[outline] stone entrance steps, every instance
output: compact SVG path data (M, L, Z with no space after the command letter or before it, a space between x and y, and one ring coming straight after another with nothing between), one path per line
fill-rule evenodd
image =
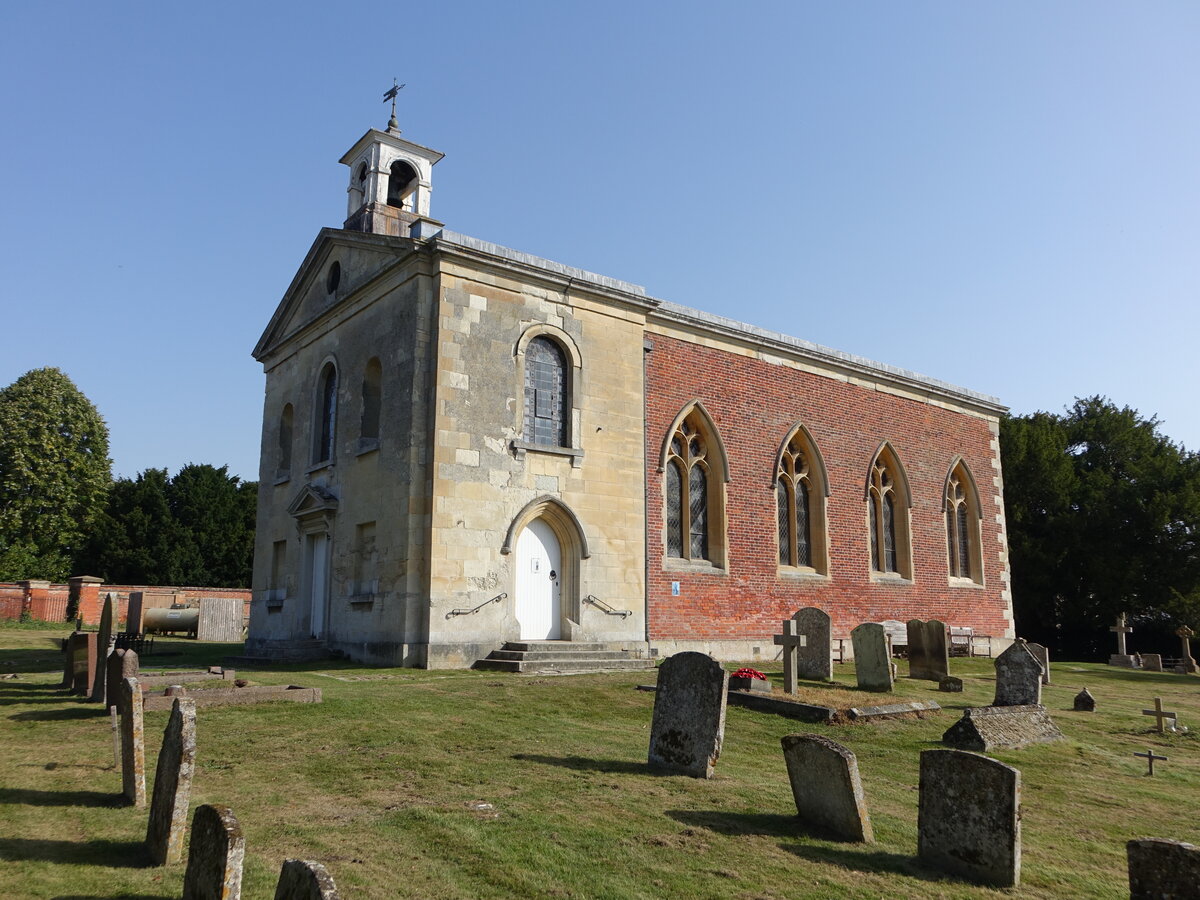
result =
M226 658L225 663L231 666L262 666L275 664L327 660L332 657L325 640L312 639L308 640L280 641L272 642L262 648L256 648L256 653Z
M532 674L569 674L654 669L654 659L636 657L627 651L611 648L601 642L543 641L505 642L503 648L494 651L474 664L474 669Z

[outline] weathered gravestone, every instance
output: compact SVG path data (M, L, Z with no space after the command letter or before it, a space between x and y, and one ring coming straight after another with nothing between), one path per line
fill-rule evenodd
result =
M938 620L925 621L914 619L908 621L906 628L908 645L909 674L911 678L938 681L948 676L949 658L945 623Z
M1144 671L1151 672L1163 672L1162 654L1148 653L1142 655L1142 667Z
M136 651L121 649L115 649L107 658L107 679L105 693L106 709L115 706L120 707L121 695L121 685L125 678L136 678L139 673L139 659Z
M175 701L164 736L158 759L151 802L146 841L148 851L154 864L161 865L180 862L196 751L195 708L193 701L180 698Z
M1050 672L1050 661L1048 648L1039 643L1031 642L1027 642L1026 647L1042 667L1041 683L1044 685L1051 683Z
M144 808L146 804L143 696L136 678L123 678L118 696L121 719L121 750L123 777L123 794L137 808Z
M97 642L97 634L93 632L75 632L70 639L69 652L71 656L72 674L72 693L85 697L91 690L94 672L96 668Z
M939 680L939 691L946 692L957 692L961 693L963 689L963 684L962 679L954 676L946 676Z
M1000 749L1019 749L1027 746L1064 740L1064 736L1042 706L1002 706L965 709L961 720L950 727L943 735L942 742L957 749L984 752Z
M1177 670L1180 674L1190 674L1197 671L1197 661L1191 656L1190 645L1190 641L1194 634L1193 630L1189 627L1185 625L1176 630L1176 634L1181 640L1181 660Z
M1200 897L1200 847L1174 840L1149 838L1138 840L1130 840L1127 844L1127 852L1130 900L1195 900Z
M659 667L648 758L651 766L701 778L710 778L722 748L727 696L728 674L720 663L707 654L688 651L669 656Z
M333 880L323 865L317 862L289 859L283 863L273 900L339 900L339 895Z
M852 630L851 635L858 687L865 690L878 691L891 691L893 687L893 671L886 632L883 625L878 623L863 623Z
M781 741L798 816L807 824L845 840L859 842L874 842L873 832L865 801L855 755L849 749L824 737L808 734L783 735Z
M937 869L972 880L1001 887L1014 887L1019 884L1021 849L1020 814L1020 771L993 759L957 750L927 750L921 752L918 825L918 856L921 861Z
M813 680L832 681L832 632L830 616L821 609L813 607L805 607L795 613L793 619L797 624L799 632L807 638L805 645L797 649L796 670L799 677Z
M183 900L240 900L242 876L245 853L245 838L238 821L229 807L221 805L203 805L197 808L193 818L187 866L184 881Z
M1041 705L1042 666L1029 650L1024 640L1018 639L994 661L996 677L996 693L992 706L1012 706Z
M106 597L102 612L97 641L96 667L93 678L90 701L104 703L108 677L107 658L111 651L114 616L113 600L110 592Z
M1073 711L1086 711L1091 712L1095 710L1095 699L1085 686L1074 698L1073 707Z

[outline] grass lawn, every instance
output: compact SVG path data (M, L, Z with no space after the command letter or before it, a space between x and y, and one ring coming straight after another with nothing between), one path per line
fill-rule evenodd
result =
M922 869L915 860L919 751L935 747L964 706L990 703L994 687L991 660L955 660L950 671L964 679L964 694L940 694L933 682L898 680L896 699L936 699L946 710L923 719L819 727L730 706L723 753L712 781L652 775L645 768L653 694L636 691L653 673L540 678L481 672L372 669L329 663L238 673L255 684L299 684L324 690L322 705L284 703L202 709L197 712L198 755L191 802L231 805L248 838L243 897L270 899L282 859L298 857L325 862L345 898L733 898L763 900L790 898L1127 897L1124 841L1146 835L1200 842L1200 678L1126 671L1093 664L1055 663L1043 700L1068 741L994 755L1023 772L1023 885L1014 893L977 887ZM0 686L0 898L179 898L185 866L148 868L141 850L147 814L122 804L108 719L97 707L60 691L62 629L0 627L0 673L21 673ZM856 752L877 840L875 845L842 844L807 834L797 824L779 741L783 734L815 730ZM219 663L232 646L158 638L154 646L180 655L147 657L144 670ZM887 696L856 691L851 666L837 666L834 687L811 686L809 698L841 696L867 706ZM1157 695L1193 732L1158 736L1142 712ZM168 712L146 713L148 790ZM1096 695L1097 713L1072 713L1071 698L1084 684ZM1131 754L1151 748L1170 759L1147 778L1145 761Z

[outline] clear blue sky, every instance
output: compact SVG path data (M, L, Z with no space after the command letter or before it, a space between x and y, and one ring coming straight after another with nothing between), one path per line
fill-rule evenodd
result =
M1200 5L1193 2L692 3L6 3L0 15L0 75L5 85L0 156L4 331L0 385L38 366L61 366L107 417L116 474L204 461L256 478L264 375L249 354L319 228L342 224L348 173L336 161L367 128L387 122L381 93L399 77L404 135L447 154L435 170L432 214L460 232L643 285L652 295L801 337L996 395L1018 413L1060 409L1078 395L1103 394L1161 419L1166 434L1200 449L1195 344L1200 323Z

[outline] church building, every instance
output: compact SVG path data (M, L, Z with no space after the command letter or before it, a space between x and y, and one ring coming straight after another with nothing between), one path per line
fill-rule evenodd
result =
M1014 637L997 424L1004 408L994 397L653 297L640 286L536 257L450 230L430 216L432 170L443 154L403 138L393 119L386 131L370 129L339 160L349 169L348 215L342 227L321 229L253 352L266 374L252 607L246 653L283 659L334 652L371 664L467 668L510 642L547 640L604 646L639 658L701 649L723 660L771 659L781 621L807 605L826 610L839 637L864 621L936 619L998 637Z

